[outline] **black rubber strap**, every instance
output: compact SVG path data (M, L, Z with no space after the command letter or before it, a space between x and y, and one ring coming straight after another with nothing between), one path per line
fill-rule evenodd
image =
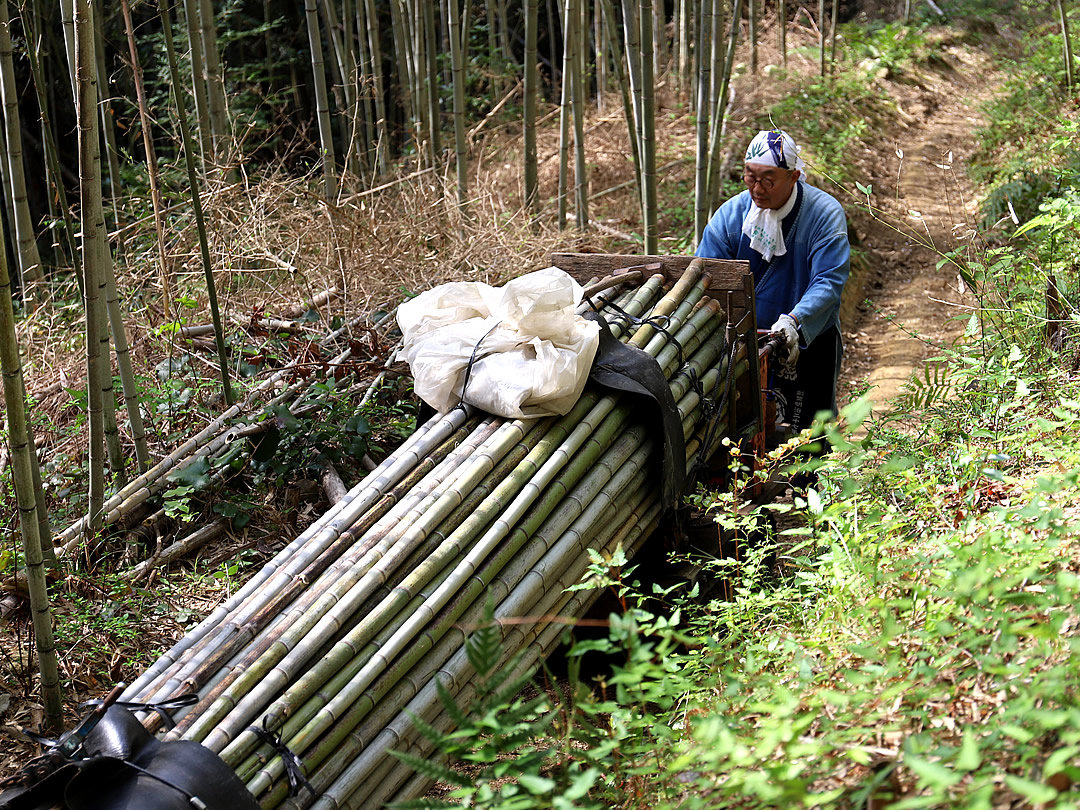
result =
M644 411L652 434L662 436L663 440L660 450L661 496L665 510L674 505L683 492L686 479L685 446L681 421L668 381L655 358L640 349L621 343L611 332L604 318L594 313L587 313L585 317L600 323L600 340L589 378L595 384L639 398L645 405Z
M255 734L261 741L271 746L277 755L281 757L290 787L289 796L297 796L303 788L316 795L316 791L304 775L302 761L283 741L278 731L271 731L265 727L265 718L263 727L249 726L248 730Z

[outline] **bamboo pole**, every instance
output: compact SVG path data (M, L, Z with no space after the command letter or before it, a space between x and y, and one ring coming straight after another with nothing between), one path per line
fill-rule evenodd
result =
M560 231L565 228L568 204L568 193L569 135L573 86L573 73L572 64L573 58L574 0L564 0L564 6L562 76L559 117L558 175L557 207L557 226Z
M653 34L653 0L641 0L640 14L642 51L641 56L642 95L641 106L640 136L642 147L642 197L644 252L650 254L657 252L658 240L658 211L656 165L655 114L654 92L655 88Z
M166 694L181 688L188 675L183 669L177 676L174 665L184 663L201 649L212 648L235 632L290 586L305 584L299 579L311 563L343 536L344 531L377 504L389 509L401 497L390 490L420 468L425 474L436 461L427 458L469 419L465 410L457 410L444 417L431 420L408 439L373 472L359 483L339 502L280 552L232 598L213 612L129 688L124 694L132 699L149 696L154 691ZM346 539L350 546L355 538L350 536Z
M537 66L537 46L538 0L525 0L524 11L525 23L524 96L524 106L523 117L524 205L530 217L535 217L538 211L539 193L536 135L537 100L539 76Z
M41 517L45 509L44 501L38 500L34 477L34 444L31 431L26 419L26 397L12 302L12 291L5 250L0 250L0 369L3 379L3 391L7 420L7 442L10 450L31 607L31 618L34 634L46 726L57 732L63 726L63 709L57 659L45 572L43 549L49 538L41 535ZM0 246L5 243L5 228L0 220Z
M201 9L199 0L184 0L184 14L189 47L189 55L192 78L192 95L200 148L204 167L208 160L213 160L213 141L211 131L208 93L203 58L203 45L200 18Z
M369 509L388 494L385 486L363 481L350 495L367 503L363 509L332 509L253 586L202 624L193 643L178 646L137 691L165 695L199 683L202 700L181 722L183 737L203 740L233 767L265 807L280 806L288 791L281 760L247 728L251 722L276 731L297 755L320 796L302 795L286 803L288 807L337 806L404 796L424 784L386 757L388 746L416 742L403 705L426 717L441 717L433 683L446 676L467 700L469 672L460 653L460 624L480 618L485 594L493 594L505 618L549 613L557 604L581 605L585 595L564 593L588 563L583 549L616 538L637 543L659 515L659 493L652 480L652 440L632 409L618 397L589 389L568 416L524 424L494 420L466 429L463 444L422 477L411 475L442 419L423 426L411 450L381 468L401 471L393 505L376 516ZM723 436L730 350L721 307L706 295L701 262L696 260L666 293L658 275L627 291L605 290L603 299L617 299L630 316L612 321L612 334L657 358L682 419L686 458L693 463ZM506 659L525 646L533 664L558 636L559 626L527 621L507 631ZM722 413L706 418L699 402L720 392Z
M187 174L191 192L192 206L199 238L200 250L209 305L215 329L215 341L224 398L227 405L232 406L235 400L229 375L224 336L218 304L212 264L210 258L198 178L195 168L194 151L187 119L186 109L180 94L180 82L172 36L168 0L158 0L158 4L176 107L177 119L184 151Z
M173 308L172 276L165 250L164 223L163 207L157 167L157 157L153 142L151 124L143 81L143 74L136 46L134 32L128 0L120 0L128 44L130 60L141 127L142 138L154 219L159 277L162 293L162 304L167 318L172 319L175 315ZM146 471L140 467L140 472Z
M1065 70L1066 86L1067 92L1071 94L1073 89L1074 81L1073 52L1069 26L1066 11L1064 4L1064 0L1056 0L1056 3L1062 35L1063 47L1063 58Z
M555 490L544 497L547 503L546 509L539 510L541 517L549 512L554 506L560 502L565 490ZM478 559L482 559L485 555L487 551L482 550L482 544L474 547L469 556ZM409 623L415 627L419 623L423 623L423 613L410 613L410 618ZM303 746L304 736L291 738L290 742L290 746L297 749ZM387 643L378 644L378 655L381 657L385 655L387 650L391 648L393 644ZM592 459L587 457L578 461L579 468L588 468ZM331 709L327 709L328 716L335 717L340 714L340 710ZM275 724L272 715L268 715L264 717L264 722L269 722L272 728ZM309 738L325 728L325 721L323 726L312 732L307 733ZM673 320L677 317L678 307L671 308ZM665 336L664 340L658 342L654 340L651 344L657 346L667 341ZM380 668L377 664L373 670L369 664L368 671L376 671ZM687 305L684 309L688 312L693 309L693 305ZM647 338L649 333L643 333L643 342ZM340 694L338 699L347 699L347 693L343 692L346 697L341 697ZM507 520L505 511L502 520ZM284 706L282 712L279 717L284 716ZM619 420L620 421L625 421L625 415ZM509 551L513 552L514 547L510 547ZM501 499L495 498L493 500L497 502ZM408 638L407 633L406 635L401 638ZM691 287L689 283L684 286ZM507 512L512 512L515 510L511 509ZM446 585L441 589L446 590ZM613 426L616 424L608 422ZM712 314L715 316L715 309ZM430 607L425 609L430 611ZM550 459L548 464L550 467Z
M575 198L576 224L580 230L586 230L588 226L588 183L584 136L584 107L586 96L584 73L581 63L584 50L584 37L587 30L580 23L570 28L570 39L572 55L572 82L571 103L574 137L575 173ZM587 3L583 0L579 0L582 12L587 11Z
M14 216L14 225L23 301L29 302L37 297L36 287L44 277L30 214L23 163L22 138L14 71L13 52L7 6L6 2L0 5L0 96L3 102L6 146L5 153L10 181L8 192Z
M325 66L316 0L305 0L305 14L316 98L316 109L319 132L323 173L323 190L327 204L336 203L338 187L335 152L326 84Z

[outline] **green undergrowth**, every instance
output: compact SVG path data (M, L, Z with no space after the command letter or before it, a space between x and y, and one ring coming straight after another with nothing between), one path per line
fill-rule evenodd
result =
M1038 370L1025 348L972 341L944 358L953 389L919 414L868 424L861 439L829 427L836 452L819 465L817 485L796 501L806 525L762 538L758 515L740 516L726 493L703 494L700 502L735 532L757 526L756 542L737 559L713 560L711 573L733 584L730 599L705 599L694 589L644 596L627 561L594 559L593 581L640 605L612 618L608 638L571 646L570 659L599 648L616 662L599 683L578 680L538 701L481 705L454 740L486 738L486 758L469 754L489 777L458 779L458 798L483 807L868 807L993 807L1010 798L1050 807L1075 806L1080 790L1080 704L1076 693L1080 580L1080 447L1073 436L1080 421L1080 384L1052 366ZM854 425L865 405L850 405L845 415ZM535 736L514 737L527 727Z
M788 503L741 508L756 476L787 475L800 438L770 454L758 474L743 468L739 454L732 454L733 489L698 493L693 501L740 543L737 556L703 560L703 581L723 583L721 591L688 586L648 593L630 559L595 557L587 586L611 590L626 606L601 640L568 642L570 662L599 649L615 663L592 680L571 667L568 682L524 701L483 687L477 708L458 712L460 730L450 737L426 730L443 759L429 771L448 782L447 803L491 808L749 808L808 807L971 808L1080 806L1080 480L1080 179L1067 168L1075 153L1067 114L1052 127L1036 115L1009 136L1016 154L1041 150L1029 169L1053 174L1055 185L1032 194L1028 218L940 258L940 269L957 277L972 301L962 337L927 361L890 414L868 422L866 401L851 402L836 423L822 425L833 451L811 464L817 480ZM476 662L480 679L495 678L497 646L486 629L490 660ZM984 169L980 179L999 184L1011 175ZM983 155L1004 154L1002 146L987 142ZM991 196L983 213L990 220L998 200ZM416 806L444 806L430 797Z

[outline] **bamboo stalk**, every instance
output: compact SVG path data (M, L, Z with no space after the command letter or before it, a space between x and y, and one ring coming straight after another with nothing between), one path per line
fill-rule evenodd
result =
M426 422L380 465L379 469L364 479L326 513L280 552L230 599L211 613L127 689L123 699L133 700L188 650L193 648L235 611L249 615L260 607L260 602L251 598L259 591L263 602L300 575L301 571L340 535L339 522L352 523L384 496L391 487L400 482L419 466L424 458L467 421L467 408Z
M307 586L317 575L335 578L355 562L353 554L342 556L343 551L353 548L359 535L412 503L402 493L375 483L369 484L369 489L374 488L378 497L356 495L366 479L339 503L346 504L340 509L332 509L327 513L332 519L309 526L306 543L290 545L298 553L289 558L286 566L281 554L275 559L281 568L254 592L237 601L237 609L228 622L220 621L216 636L201 642L201 653L193 649L177 662L183 666L173 673L163 688L165 694L191 683L192 674L205 667L204 658L212 655L214 660L226 660L241 639L232 637L228 648L220 646L219 638L222 632L228 637L240 628L252 633L265 624L271 606L288 604L301 585ZM414 492L416 483L429 473L439 478L441 468L452 467L457 453L462 452L460 446L449 448L455 442L451 439L440 447L433 457L413 466L405 477L406 495ZM361 546L352 552L357 556L364 554L368 547ZM329 562L328 574L323 572Z
M562 501L557 511L550 519L547 530L561 540L561 550L552 552L552 559L567 558L566 549L581 543L587 529L570 530L576 519L583 514L583 503L592 503L601 516L611 503L598 498L603 491L611 499L643 468L653 448L642 426L626 433L605 459L605 463L596 466L567 499ZM366 771L385 756L387 746L378 742L379 738L386 739L390 730L396 730L399 739L411 730L412 724L407 714L401 712L392 726L382 731L363 753L346 768L335 782L313 806L322 807L342 794L348 795ZM501 618L520 614L524 606L534 602L537 593L562 592L571 582L561 580L556 574L550 584L536 571L533 577L514 591L515 598L503 606L496 615ZM433 681L420 693L426 697L426 706L417 706L415 701L409 704L413 713L423 716L438 703L434 698ZM449 669L463 675L467 668L467 661ZM596 517L590 514L582 523L589 523ZM560 548L559 544L553 544L552 549Z

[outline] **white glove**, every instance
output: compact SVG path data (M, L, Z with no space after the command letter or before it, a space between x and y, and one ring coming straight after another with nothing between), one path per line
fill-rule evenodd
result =
M778 333L783 337L786 348L786 356L780 359L784 370L793 372L799 355L799 345L798 324L790 314L782 314L772 326L769 332Z

